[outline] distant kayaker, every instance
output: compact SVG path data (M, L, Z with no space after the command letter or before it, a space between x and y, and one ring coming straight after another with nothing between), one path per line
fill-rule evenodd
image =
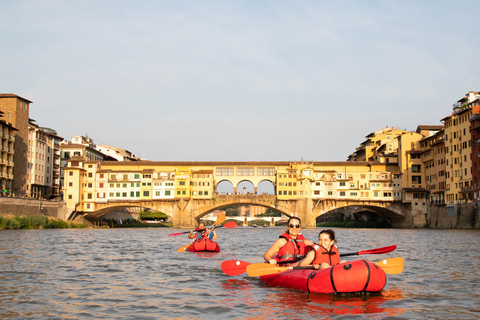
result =
M204 224L205 223L200 223L197 229L193 230L191 230L188 236L188 238L192 239L196 238L199 239L204 238L208 238L209 240L218 239L217 235L215 231L215 226L212 226L211 230L207 229Z
M304 266L313 265L317 269L325 269L331 266L346 262L345 260L340 261L340 257L338 249L336 245L336 240L335 233L332 229L322 230L319 234L319 244L315 244L312 246L313 250L309 252L304 259L291 266Z
M280 238L265 252L264 257L265 261L271 264L277 264L277 261L281 261L299 259L303 259L306 255L308 251L308 246L314 245L312 241L305 239L301 233L301 220L297 217L291 217L287 223L287 231L278 237Z

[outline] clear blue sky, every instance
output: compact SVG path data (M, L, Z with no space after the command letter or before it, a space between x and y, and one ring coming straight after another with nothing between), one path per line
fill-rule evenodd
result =
M420 124L439 125L441 119L451 113L453 104L468 92L480 90L478 1L472 1L212 1L110 1L94 0L45 1L0 0L0 93L14 93L32 101L30 115L39 125L54 129L64 138L87 134L98 144L105 143L126 149L149 160L168 161L261 161L276 160L343 161L372 132L389 125L413 131Z

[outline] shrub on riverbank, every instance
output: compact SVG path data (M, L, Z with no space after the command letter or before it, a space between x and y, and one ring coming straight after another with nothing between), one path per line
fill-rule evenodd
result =
M82 224L71 223L58 219L51 218L44 216L14 216L8 217L4 216L0 216L0 229L45 229L68 228L85 228L86 226Z

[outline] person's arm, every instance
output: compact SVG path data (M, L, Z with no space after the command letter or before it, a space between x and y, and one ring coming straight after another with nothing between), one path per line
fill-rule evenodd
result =
M276 240L272 246L264 253L264 260L268 263L273 264L277 264L277 261L274 259L272 259L273 256L278 253L279 249L284 245L285 245L286 241L284 238L279 238L281 239Z
M196 232L195 234L193 230L190 230L190 232L188 236L189 239L192 239L196 237Z
M312 246L315 244L311 241L306 239L304 239L304 242L306 246Z
M309 252L305 258L298 262L298 266L307 266L311 265L313 261L315 258L315 251L313 250Z
M212 240L218 239L215 229L215 225L214 227L213 225L210 233L210 240L214 239Z

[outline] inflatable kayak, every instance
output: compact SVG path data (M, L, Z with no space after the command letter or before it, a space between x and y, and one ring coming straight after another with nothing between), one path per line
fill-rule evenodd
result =
M386 283L386 275L383 269L371 262L366 260L357 260L337 265L330 268L320 270L304 269L297 270L293 269L288 270L278 273L268 275L260 276L260 279L271 286L278 286L300 290L308 292L323 293L345 293L368 292L378 292L382 290Z
M220 250L220 246L214 241L204 238L196 240L192 242L188 249L188 251L193 252L219 252Z

